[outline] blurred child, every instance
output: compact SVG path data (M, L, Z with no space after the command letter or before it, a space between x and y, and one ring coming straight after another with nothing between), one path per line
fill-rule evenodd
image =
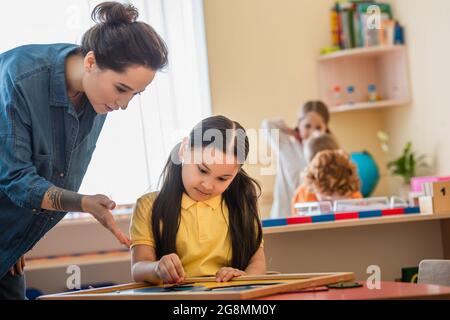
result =
M339 146L334 136L330 133L322 133L315 131L308 140L305 141L303 151L306 159L309 164L318 152L322 151L327 150L338 150Z
M273 150L278 155L277 172L273 194L273 204L271 210L271 217L276 217L289 215L291 199L294 195L294 190L302 183L300 175L307 165L307 161L304 154L304 142L310 137L313 132L329 133L329 126L330 115L327 107L322 101L309 101L302 106L299 112L295 128L291 128L282 120L264 120L261 125ZM274 135L272 130L278 130L279 135Z
M186 277L207 276L215 276L218 282L231 280L232 278L246 274L265 274L266 266L262 238L262 227L259 219L257 202L260 192L260 188L257 182L247 175L242 166L248 156L249 140L244 128L238 123L222 116L215 116L202 120L182 142L173 149L162 174L163 182L160 192L155 192L144 195L138 201L132 219L130 230L132 242L132 276L135 281L145 281L153 283L181 283Z
M363 198L359 190L360 183L356 167L350 160L347 154L341 150L325 150L318 153L307 167L304 173L304 183L297 189L296 193L291 202L292 213L295 213L294 203L324 201L332 201L346 199L352 199Z

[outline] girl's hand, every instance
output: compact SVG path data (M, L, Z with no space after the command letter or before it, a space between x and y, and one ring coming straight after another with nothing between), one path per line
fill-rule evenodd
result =
M23 255L16 263L12 268L11 266L10 272L12 276L19 275L23 275L25 266L25 258Z
M173 253L174 254L165 255L159 260L155 270L158 277L165 283L180 283L184 281L185 275L184 269L182 265L181 261L177 255Z
M105 195L96 195L92 196L83 196L81 201L82 207L83 212L89 213L99 222L106 228L113 233L114 236L118 239L120 243L128 247L129 248L131 244L131 240L120 230L115 221L111 210L113 210L116 206L115 202L111 200Z
M298 131L297 128L292 128L287 125L284 121L285 120L278 120L277 122L276 120L276 125L280 130L286 134L293 136L295 136Z
M229 267L222 267L216 274L216 282L226 282L231 280L232 278L237 277L244 275L247 273L241 270Z
M281 128L281 131L288 135L292 136L293 137L300 142L302 142L302 140L299 129L298 127L294 128L291 128L286 125L283 125L285 126Z

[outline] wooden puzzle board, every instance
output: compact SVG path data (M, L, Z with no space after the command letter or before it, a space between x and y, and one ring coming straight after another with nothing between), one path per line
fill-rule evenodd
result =
M339 272L337 273L295 274L285 274L250 276L243 276L235 278L232 281L217 283L214 277L205 277L187 278L183 284L177 285L150 285L146 283L137 283L66 293L42 296L38 300L153 300L230 300L251 299L281 293L296 291L341 282L351 281L354 280L354 273L350 272Z

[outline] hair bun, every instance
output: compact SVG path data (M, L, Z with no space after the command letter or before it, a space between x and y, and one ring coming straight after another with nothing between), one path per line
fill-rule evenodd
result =
M118 2L110 1L101 3L95 7L93 11L91 16L93 21L110 25L130 24L136 21L138 17L139 13L137 9L133 5L129 4L122 4Z

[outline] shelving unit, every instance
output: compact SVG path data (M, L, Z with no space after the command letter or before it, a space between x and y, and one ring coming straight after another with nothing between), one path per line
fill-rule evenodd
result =
M410 100L385 100L374 102L361 102L350 104L343 104L336 106L332 106L330 112L335 113L344 112L357 110L374 109L386 108L391 107L401 106L410 103Z
M32 259L27 261L26 271L30 271L50 269L57 268L66 268L71 265L83 266L88 265L98 265L111 263L126 262L130 262L130 251L113 251L111 252L97 253L77 255L71 256L59 256L52 258L38 258Z
M384 108L405 105L411 102L411 98L407 52L407 48L403 44L393 46L385 46L342 50L318 57L318 68L319 90L320 99L330 107L330 112L345 112L355 110ZM368 89L369 84L374 84L381 99L375 102L369 102ZM332 88L337 85L341 87L340 99L336 98ZM347 86L354 86L355 90L351 97L346 93Z

